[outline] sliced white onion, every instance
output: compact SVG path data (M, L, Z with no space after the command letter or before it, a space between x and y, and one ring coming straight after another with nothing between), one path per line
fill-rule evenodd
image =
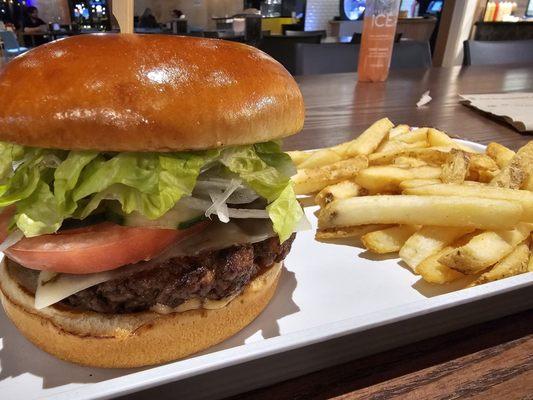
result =
M227 200L227 204L247 204L253 202L260 196L252 190L246 187L240 187L233 193L231 195Z
M206 218L215 213L220 217L218 218L223 222L229 222L229 217L227 211L226 201L230 196L242 183L238 180L234 180L232 179L225 191L221 194L216 191L209 191L209 195L214 203L205 211Z
M0 244L0 252L4 251L8 248L20 241L24 236L24 235L21 231L17 229L8 235L6 239Z
M233 180L234 179L209 178L207 180L198 180L194 189L195 194L201 197L207 197L210 193L218 191L222 193L226 191L226 190ZM245 204L253 202L260 196L252 190L241 183L234 192L230 195L226 201L229 204Z
M185 197L181 199L180 198L179 204L181 204L187 207L198 210L204 211L208 209L212 204L212 201L210 201L194 197Z
M229 216L231 218L269 218L268 212L266 210L262 209L242 209L228 208Z
M227 204L224 202L220 203L221 195L213 194L215 193L210 193L210 197L213 202L213 204L206 210L205 215L209 218L213 211L217 214L219 220L224 223L229 223L229 214Z

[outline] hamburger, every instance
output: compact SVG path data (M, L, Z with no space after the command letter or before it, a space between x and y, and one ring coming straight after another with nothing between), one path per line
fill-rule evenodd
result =
M0 293L5 312L21 333L41 349L64 360L97 367L137 367L181 358L219 343L248 325L267 305L275 291L283 261L304 218L289 179L293 171L291 160L281 149L279 140L303 129L304 104L296 82L281 65L262 52L246 45L218 40L157 35L101 34L80 36L46 44L10 61L0 72L0 249L6 255L0 270Z

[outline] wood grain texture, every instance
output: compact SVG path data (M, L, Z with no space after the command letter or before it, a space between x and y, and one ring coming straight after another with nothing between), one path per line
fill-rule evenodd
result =
M386 352L330 368L269 387L233 397L232 400L337 399L374 399L385 400L394 399L425 400L464 399L533 399L533 310L481 324Z
M234 397L233 400L308 399L463 399L533 399L533 310L472 327L334 367L262 389ZM491 141L497 141L515 150L533 138L519 133L506 124L460 104L458 94L503 92L533 90L533 69L520 67L457 67L448 69L438 68L422 71L392 71L389 80L382 84L357 84L355 74L343 74L297 77L306 105L306 119L303 132L284 141L286 149L308 149L334 145L357 136L372 123L381 117L388 116L394 123L406 123L412 126L434 126L456 137L487 144ZM421 108L416 108L415 104L425 90L430 90L433 101Z
M333 145L356 137L373 122L387 115L395 124L404 123L414 126L432 126L445 131L453 136L486 144L492 141L497 141L515 150L529 140L533 140L533 136L522 135L505 123L484 115L478 111L467 107L459 103L459 94L488 93L533 90L533 67L492 67L442 68L434 68L426 70L392 70L388 82L382 83L357 83L356 74L340 74L297 77L306 105L306 118L303 132L285 140L286 149L308 149ZM427 89L434 100L427 105L417 109L416 103Z

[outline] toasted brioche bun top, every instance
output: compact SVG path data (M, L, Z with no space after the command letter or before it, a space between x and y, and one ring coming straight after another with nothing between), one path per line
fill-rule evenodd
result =
M284 137L302 130L304 117L303 99L296 82L278 62L256 48L223 40L161 35L117 34L97 34L72 37L41 46L11 61L0 72L0 140L36 147L82 150L87 149L105 151L187 151L261 142Z

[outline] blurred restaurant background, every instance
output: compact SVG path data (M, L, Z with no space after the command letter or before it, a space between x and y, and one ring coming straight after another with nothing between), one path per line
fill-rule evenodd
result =
M260 48L278 60L294 75L303 75L348 72L357 71L357 58L362 34L366 0L135 0L134 23L136 33L186 35L244 42ZM533 63L533 0L501 1L473 0L402 0L392 56L391 69L410 68L428 68L432 66ZM29 49L63 37L96 32L119 32L118 25L112 14L112 0L0 0L0 29L1 63Z

